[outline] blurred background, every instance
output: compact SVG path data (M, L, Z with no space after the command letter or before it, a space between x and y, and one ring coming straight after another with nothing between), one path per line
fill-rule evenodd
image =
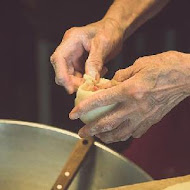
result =
M51 125L71 131L76 132L84 125L79 121L72 121L67 117L73 106L75 95L68 95L62 87L56 85L54 81L54 72L49 60L49 58L61 40L65 31L74 26L82 26L100 20L113 2L109 0L104 1L100 0L80 0L82 1L72 0L67 1L61 0L19 0L15 1L1 1L1 13L0 48L1 58L0 81L1 92L0 99L0 118L36 122ZM165 7L163 11L136 31L126 42L121 53L108 65L109 73L105 76L110 79L119 68L124 68L132 64L138 57L146 55L155 54L169 50L176 50L186 52L190 52L190 37L189 12L190 2L187 0L174 0ZM151 170L152 165L148 166L149 160L145 161L137 156L138 148L135 147L136 153L125 149L128 147L133 147L138 145L131 145L132 139L127 142L116 143L109 146L129 157L135 162L149 172L153 177L158 178L174 176L190 172L190 165L185 165L179 170L172 166L166 171L159 173L159 162L165 160L170 164L170 158L163 157L163 160L155 160L158 164L154 171ZM178 124L186 128L189 127L188 121L190 106L189 99L187 99L164 118L164 120L159 124L160 126ZM136 140L137 144L142 142L149 143L148 139L153 136L158 138L159 131L151 129L149 133L140 139ZM175 151L189 145L185 142L180 142L177 147L173 147ZM177 129L172 139L177 140L176 137L180 134ZM153 155L154 151L149 149L149 153L146 157ZM179 158L179 162L183 162L185 155ZM161 142L164 137L160 135L158 141ZM146 147L140 150L146 152ZM160 150L162 145L157 145ZM190 158L188 153L186 160ZM177 156L177 151L174 156Z

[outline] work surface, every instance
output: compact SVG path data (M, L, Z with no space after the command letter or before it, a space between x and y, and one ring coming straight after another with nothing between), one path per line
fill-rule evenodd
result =
M190 181L190 175L186 175L188 176L184 176L175 178L171 178L160 180L156 180L149 182L141 183L133 185L124 186L115 188L105 189L108 190L163 190L168 187L176 184L185 182Z

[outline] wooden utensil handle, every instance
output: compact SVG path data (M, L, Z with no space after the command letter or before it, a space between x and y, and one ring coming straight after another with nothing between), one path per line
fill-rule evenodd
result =
M68 188L76 174L85 158L87 154L92 146L94 142L94 138L92 137L87 137L89 138L81 139L78 141L69 157L69 158L60 174L52 188L52 190L65 190Z

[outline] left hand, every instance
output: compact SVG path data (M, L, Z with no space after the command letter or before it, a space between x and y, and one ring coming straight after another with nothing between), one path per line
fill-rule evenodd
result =
M98 80L99 78L107 72L107 68L103 65L117 55L121 49L124 39L124 31L120 25L113 19L105 18L97 22L81 27L75 27L68 30L65 33L62 41L53 54L50 59L55 71L56 76L55 80L57 84L65 87L69 94L74 93L83 82L82 75L85 73L89 75Z
M169 111L190 94L190 55L173 51L169 51L161 54L139 58L132 66L117 72L116 73L113 79L121 83L116 86L106 89L87 99L82 102L73 109L70 114L70 119L76 119L87 112L99 107L117 103L117 106L111 111L100 118L86 125L80 129L79 134L81 137L97 135L103 142L108 143L127 140L130 137L139 138L154 124L160 121Z

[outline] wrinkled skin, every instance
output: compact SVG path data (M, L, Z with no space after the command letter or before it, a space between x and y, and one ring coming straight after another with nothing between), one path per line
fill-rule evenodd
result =
M91 123L86 125L78 132L81 137L97 135L103 142L108 143L127 140L130 137L139 138L153 125L161 120L169 111L190 94L190 55L173 51L169 51L161 54L139 58L133 65L125 69L117 71L113 79L119 82L117 86L110 87L110 83L107 85L108 89L98 93L94 96L87 99L82 102L71 111L70 116L71 119L76 119L89 111L99 107L117 103L117 107L97 120Z
M100 75L104 75L107 71L107 68L102 65L115 56L121 49L123 42L123 37L124 31L120 27L118 23L111 19L102 19L102 20L88 25L83 27L75 27L68 30L64 35L63 39L61 43L57 48L51 57L50 60L54 68L56 77L55 80L57 84L65 87L67 91L71 94L76 91L79 86L83 81L82 74L86 73L86 74L90 75L98 80Z

